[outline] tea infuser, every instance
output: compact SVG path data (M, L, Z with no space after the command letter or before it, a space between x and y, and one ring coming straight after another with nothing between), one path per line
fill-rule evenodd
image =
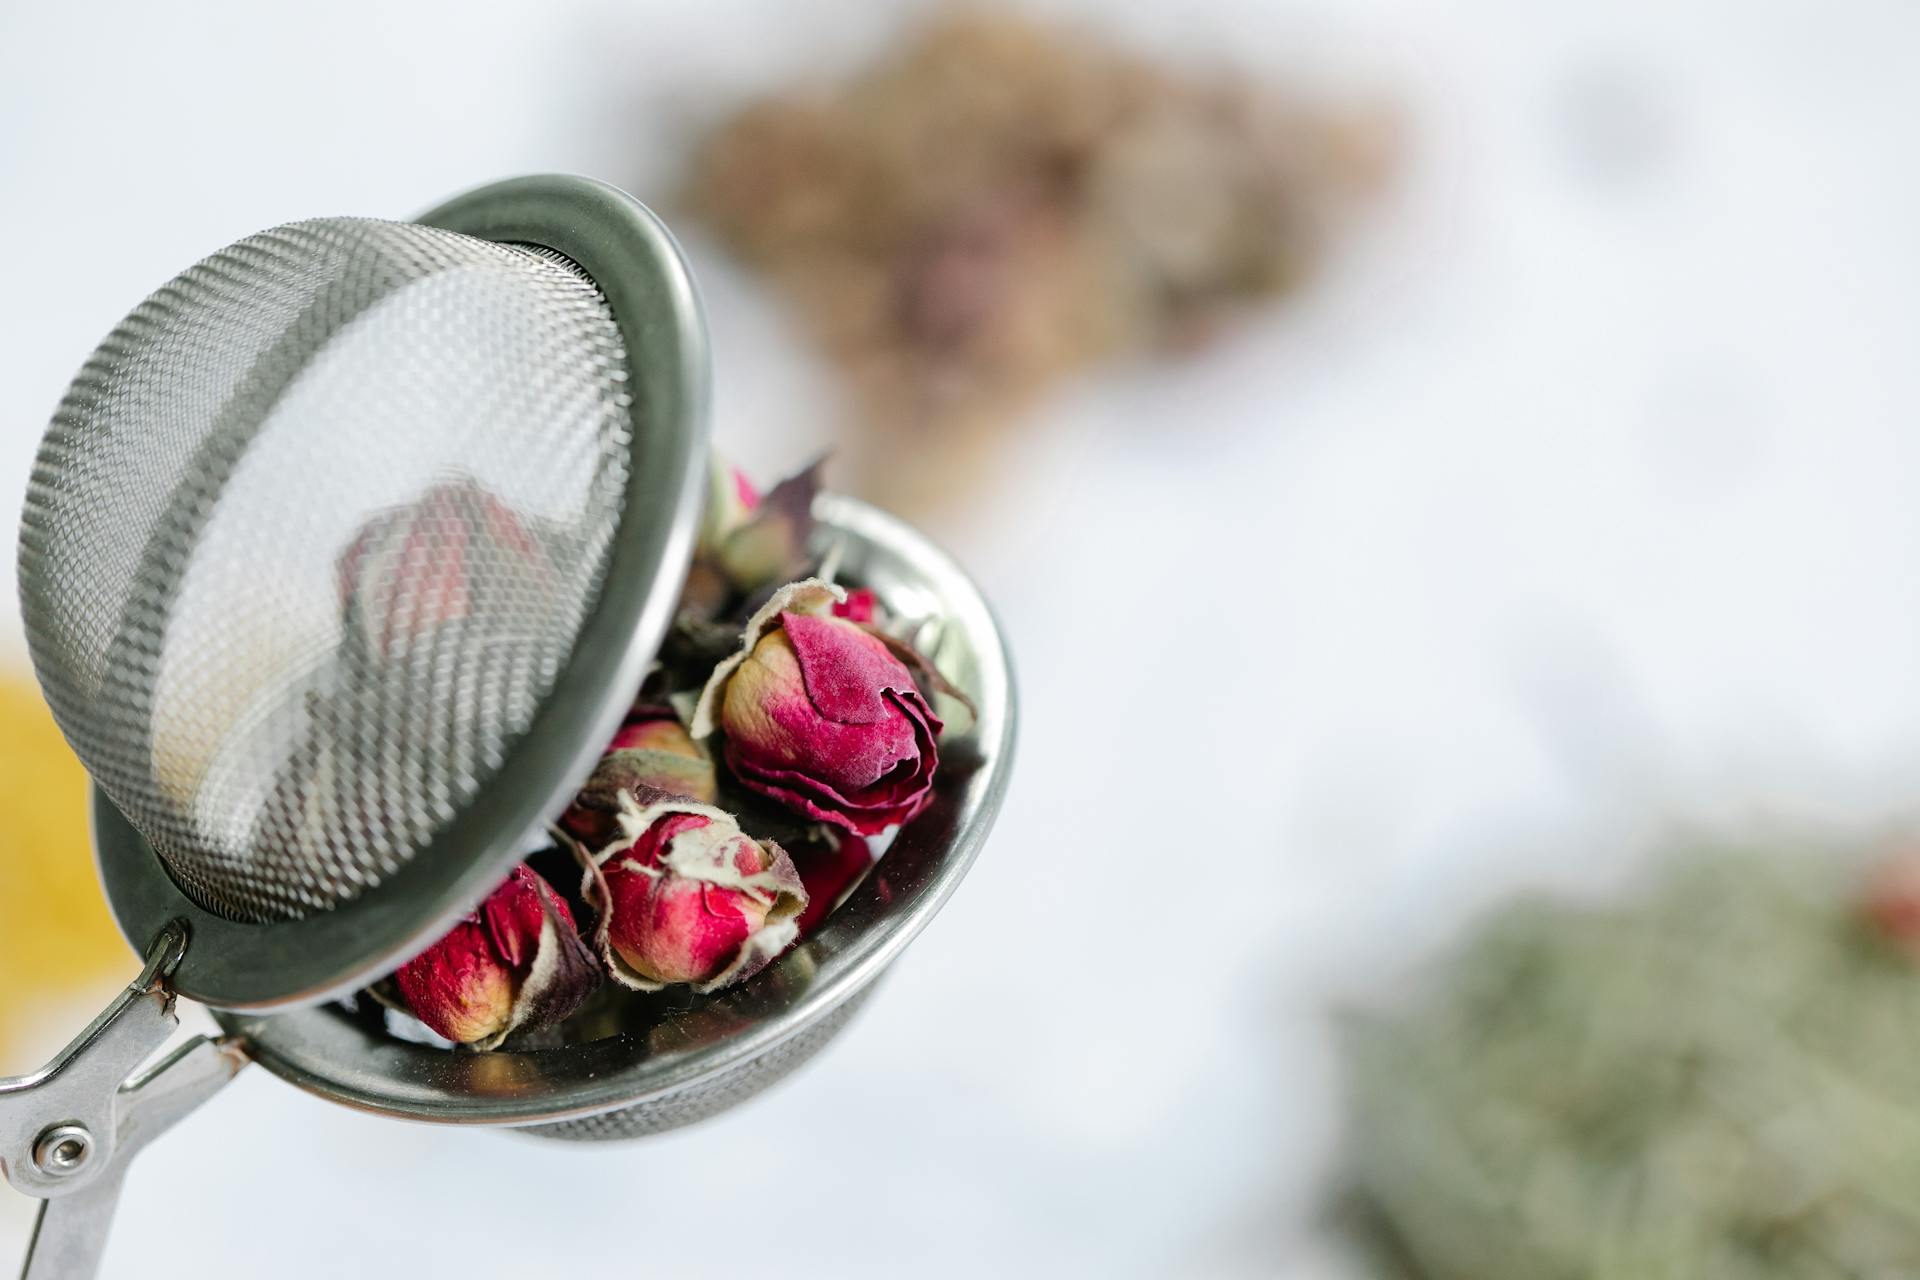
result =
M410 1042L329 1002L393 970L470 910L568 803L622 718L671 619L692 548L706 469L707 346L695 287L667 228L625 192L584 178L545 176L509 180L456 198L412 223L340 218L293 223L240 241L187 270L139 306L95 351L59 406L32 470L19 551L21 605L34 667L56 719L93 780L93 840L109 907L146 966L125 992L41 1072L0 1081L0 1173L44 1202L24 1274L35 1280L93 1273L128 1159L250 1062L322 1097L377 1114L581 1139L637 1137L705 1117L753 1094L807 1059L846 1023L876 979L949 896L984 841L1005 785L1014 729L1012 678L992 613L960 569L901 521L837 494L816 500L819 549L920 629L916 642L978 709L945 741L935 801L820 930L744 985L666 1016L626 1001L565 1047L471 1053ZM539 531L541 574L462 534L459 510L427 515L423 535L435 552L466 557L458 624L407 628L377 665L343 619L335 563L366 523L447 484L504 504ZM189 1041L143 1069L175 1027L178 997L208 1005L223 1034ZM397 617L431 610L426 587L399 577L381 585Z

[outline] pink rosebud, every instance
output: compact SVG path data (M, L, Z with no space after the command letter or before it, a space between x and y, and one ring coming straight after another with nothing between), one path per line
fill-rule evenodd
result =
M738 467L731 468L731 473L736 501L746 512L751 513L760 505L761 495L748 477Z
M866 624L874 622L877 608L877 597L872 590L865 588L855 588L847 591L845 600L834 602L831 612L834 617L843 618L856 623Z
M697 542L697 553L704 558L717 556L730 536L744 524L760 504L761 496L746 475L715 452L710 458L706 501Z
M599 974L590 951L578 936L569 908L538 875L523 863L470 914L435 944L402 966L393 976L408 1007L423 1023L448 1040L491 1049L517 1028L551 1025L567 1017L598 984Z
M810 545L814 529L812 506L819 489L817 464L784 480L762 496L750 489L736 473L731 505L740 515L721 535L704 544L703 557L736 592L753 593L801 573L811 557Z
M818 489L817 465L783 481L763 496L743 473L715 455L710 464L707 494L694 555L682 592L679 611L682 617L705 621L720 618L739 595L750 595L805 570L813 535L812 504Z
M623 800L619 820L622 835L592 857L596 867L586 875L585 892L600 904L601 922L596 935L610 971L622 984L645 991L684 982L705 993L729 985L759 971L796 938L796 918L807 904L806 891L790 859L778 844L747 838L730 815L709 806L664 797L644 804L630 795Z
M593 848L614 837L621 795L643 789L711 804L717 799L717 782L713 763L705 748L693 739L668 707L637 707L616 735L584 787L561 819L561 827Z
M507 573L522 577L535 589L544 589L548 571L542 547L513 510L469 479L435 486L412 503L386 512L367 522L335 562L337 586L348 627L374 656L385 659L404 653L414 640L439 626L464 619L476 613L478 585Z
M691 726L697 738L718 727L725 731L725 759L740 782L803 815L869 836L913 818L931 802L940 723L908 670L881 639L851 621L824 615L843 595L836 589L812 580L782 588L747 627L742 652L719 665L703 692Z

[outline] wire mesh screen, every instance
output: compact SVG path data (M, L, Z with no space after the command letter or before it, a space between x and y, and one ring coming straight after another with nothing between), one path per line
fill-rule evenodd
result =
M492 780L564 668L596 599L627 492L631 451L626 354L615 322L595 287L566 264L531 251L410 224L338 219L295 223L241 241L188 270L140 305L96 351L63 401L36 459L19 552L22 607L35 666L58 721L88 769L201 906L238 920L298 918L351 900L408 862Z

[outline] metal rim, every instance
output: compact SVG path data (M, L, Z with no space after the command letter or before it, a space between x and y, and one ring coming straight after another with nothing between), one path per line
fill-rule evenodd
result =
M416 221L484 239L545 247L577 263L604 293L629 350L634 441L629 493L597 601L553 690L491 785L428 847L377 886L335 909L297 920L262 925L233 922L200 908L183 894L144 839L96 788L92 806L94 847L110 906L125 936L141 948L171 920L185 922L191 941L170 985L181 995L221 1009L260 1010L312 1003L353 989L387 972L436 938L504 874L524 837L562 809L591 770L666 631L692 553L707 459L708 355L704 322L688 266L667 227L636 199L610 185L582 177L546 175L511 179L454 198Z
M811 937L765 972L687 1016L701 1025L666 1044L638 1044L627 1034L571 1048L528 1052L456 1053L400 1042L329 1009L306 1009L269 1016L215 1014L224 1030L244 1040L254 1061L303 1090L358 1110L420 1122L504 1126L537 1124L598 1114L700 1087L809 1029L875 981L948 900L973 863L999 809L1010 774L1016 727L1016 697L1009 659L991 609L956 564L909 526L861 502L823 494L815 508L828 536L841 538L851 577L864 559L882 558L904 590L936 603L941 615L964 636L972 667L969 688L981 713L963 743L976 766L963 777L944 779L935 806L908 827L862 887Z

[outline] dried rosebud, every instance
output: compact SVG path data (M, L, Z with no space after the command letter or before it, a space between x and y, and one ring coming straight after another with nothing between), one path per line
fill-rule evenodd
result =
M761 495L745 474L715 453L710 460L708 491L697 543L697 554L703 557L717 556L728 537L745 523L761 503Z
M709 622L727 613L738 597L753 594L804 571L813 534L812 505L818 489L818 463L784 481L763 496L743 473L716 456L710 464L708 490L694 556L681 592L678 614L682 624Z
M818 489L818 463L784 480L747 508L747 516L712 548L711 562L737 592L753 593L803 572L808 562L814 526L812 508Z
M469 479L437 485L409 504L385 512L366 523L336 561L336 582L348 631L374 656L385 660L406 652L414 640L442 625L471 617L482 607L478 596L487 583L514 579L536 591L544 589L551 573L539 541L510 507Z
M802 814L868 836L911 819L931 802L940 723L908 670L884 641L854 622L830 616L831 605L844 600L843 591L811 579L782 588L747 625L741 651L718 666L701 695L690 728L697 739L723 728L726 761L742 784Z
M644 707L634 710L611 742L588 782L561 819L562 828L594 848L614 837L621 795L643 788L712 805L717 797L717 782L713 763L705 747L694 741L668 707Z
M704 804L658 797L644 804L631 795L623 798L615 841L593 855L582 889L602 912L596 939L610 972L624 985L645 991L684 982L703 992L716 990L758 972L794 940L807 895L793 864L779 844L747 838L730 815Z
M395 981L409 1009L427 1026L450 1041L493 1049L514 1029L552 1025L571 1014L600 981L592 953L578 936L569 907L540 876L523 864L477 908L440 940L396 971Z

